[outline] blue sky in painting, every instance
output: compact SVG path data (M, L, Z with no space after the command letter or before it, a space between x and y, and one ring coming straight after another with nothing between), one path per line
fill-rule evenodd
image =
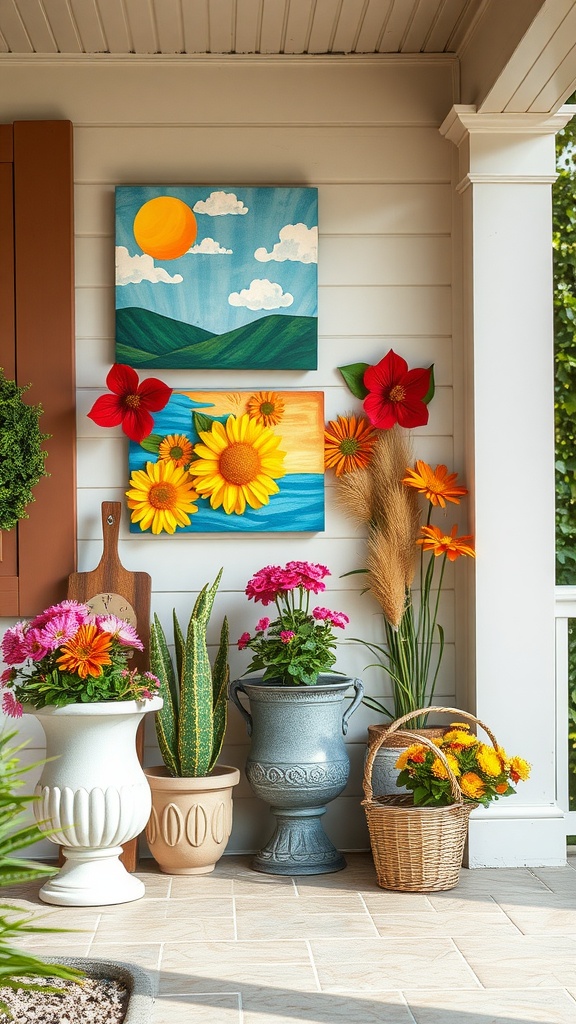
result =
M272 314L317 316L317 188L271 188L208 186L204 187L120 186L116 190L117 308L138 307L220 334ZM134 237L133 222L142 204L161 195L178 198L190 206L197 220L198 234L192 249L177 259L162 261L143 254ZM215 210L227 207L246 212L215 214ZM130 277L149 277L132 284ZM294 231L288 225L304 225Z

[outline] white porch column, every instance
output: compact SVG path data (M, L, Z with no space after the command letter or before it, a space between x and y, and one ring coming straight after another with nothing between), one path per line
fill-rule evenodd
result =
M469 657L468 703L510 753L524 756L533 766L530 782L519 784L517 795L472 812L469 836L469 867L565 864L565 833L562 811L556 806L554 583L554 478L551 187L555 177L554 135L570 119L574 108L563 108L556 114L479 114L473 106L455 106L439 130L458 147L457 191L460 195L462 222L464 428L467 482L471 489L472 529L476 538L477 557L469 578Z

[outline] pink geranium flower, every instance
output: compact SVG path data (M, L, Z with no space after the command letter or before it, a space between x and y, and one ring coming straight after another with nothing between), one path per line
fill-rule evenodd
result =
M247 646L250 639L250 633L244 632L241 636L237 642L238 650L244 650Z
M19 665L26 660L27 655L25 645L25 623L19 621L16 625L8 629L4 635L1 644L2 655L4 662L8 665Z
M269 626L270 622L269 617L263 617L256 623L256 630L259 632L263 632L267 630Z
M282 643L287 644L293 640L296 635L295 631L289 630L284 630L280 632L280 638Z

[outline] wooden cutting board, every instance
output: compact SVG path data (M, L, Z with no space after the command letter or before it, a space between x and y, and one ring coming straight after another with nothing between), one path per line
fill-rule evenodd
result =
M95 613L104 614L109 613L125 619L134 625L144 646L144 652L134 651L129 665L145 672L149 667L150 609L151 601L151 576L144 572L130 572L122 566L118 552L118 541L122 507L120 502L102 502L101 510L102 520L103 552L100 561L94 570L86 572L75 572L68 577L68 598L87 604ZM136 871L138 838L136 838L125 845L121 859L128 871ZM142 763L144 743L144 721L138 731L136 743L139 758Z

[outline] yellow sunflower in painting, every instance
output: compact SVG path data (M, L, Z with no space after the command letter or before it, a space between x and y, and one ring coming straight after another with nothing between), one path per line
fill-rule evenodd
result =
M126 492L132 522L140 524L141 531L151 528L153 534L158 534L164 531L172 535L178 526L184 527L190 525L190 515L199 510L193 503L198 496L193 487L192 480L188 471L175 465L173 461L160 460L155 463L147 462L144 470L135 470L130 477L130 489Z
M211 507L215 509L222 506L226 514L243 514L247 505L255 510L268 504L271 495L278 493L279 488L275 481L285 475L283 464L286 453L278 449L282 439L275 435L270 428L261 424L246 413L238 418L231 414L224 423L214 420L210 431L200 431L201 442L194 446L195 460L193 464L193 484L199 495L209 497Z
M247 411L249 416L263 425L268 427L276 425L281 421L285 411L285 405L283 400L276 392L262 391L252 395L248 400L247 405Z
M159 445L158 452L159 460L172 461L176 467L188 466L192 460L193 448L191 441L184 435L165 435Z

